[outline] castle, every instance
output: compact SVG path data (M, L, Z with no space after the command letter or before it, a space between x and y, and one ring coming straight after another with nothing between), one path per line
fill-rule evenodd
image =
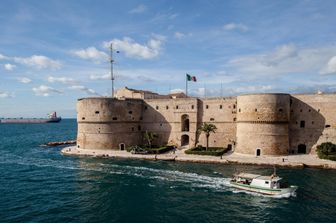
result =
M116 93L116 98L99 97L95 98L82 98L77 101L77 120L78 124L77 147L83 149L106 149L123 150L130 146L144 144L143 133L147 131L154 132L159 136L153 144L160 145L170 144L189 148L198 145L205 145L205 136L197 131L198 127L204 122L215 124L218 130L210 135L209 146L230 148L236 153L260 156L265 155L280 155L314 153L317 145L328 141L336 143L336 94L296 94L292 95L279 93L255 94L242 95L235 97L202 98L186 97L183 93L168 95L160 95L152 92L123 88Z

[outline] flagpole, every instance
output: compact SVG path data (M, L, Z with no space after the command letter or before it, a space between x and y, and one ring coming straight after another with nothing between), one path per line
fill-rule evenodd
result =
M187 73L185 77L186 77L186 97L188 97L188 82Z

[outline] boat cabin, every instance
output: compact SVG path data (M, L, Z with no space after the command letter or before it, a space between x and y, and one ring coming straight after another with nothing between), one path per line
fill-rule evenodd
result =
M244 173L240 173L240 174L234 176L236 183L244 184L256 187L259 187L273 189L279 189L280 187L280 180L282 179L275 175L267 176L258 175L254 174Z

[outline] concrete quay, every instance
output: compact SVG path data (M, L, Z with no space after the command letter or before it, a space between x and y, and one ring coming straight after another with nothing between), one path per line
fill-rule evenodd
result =
M308 154L284 156L262 156L258 157L249 155L234 153L225 154L221 157L213 156L190 155L184 153L185 149L178 149L174 154L173 152L155 155L151 154L133 154L127 151L113 150L97 150L81 149L74 146L66 147L60 152L64 155L89 156L93 157L114 158L139 159L153 160L176 161L186 162L203 163L231 164L254 165L276 166L294 168L303 168L307 167L311 168L330 169L336 169L336 162L328 160L320 159L315 155Z

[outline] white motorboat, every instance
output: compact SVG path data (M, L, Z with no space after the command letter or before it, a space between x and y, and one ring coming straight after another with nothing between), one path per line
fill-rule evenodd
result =
M287 184L282 182L282 178L278 177L275 173L275 172L270 176L264 176L255 174L247 173L242 173L244 172L237 174L236 173L230 181L230 185L235 188L242 190L247 191L258 193L260 194L273 196L287 194L292 194L296 191L298 187L296 186L291 185L291 186Z

